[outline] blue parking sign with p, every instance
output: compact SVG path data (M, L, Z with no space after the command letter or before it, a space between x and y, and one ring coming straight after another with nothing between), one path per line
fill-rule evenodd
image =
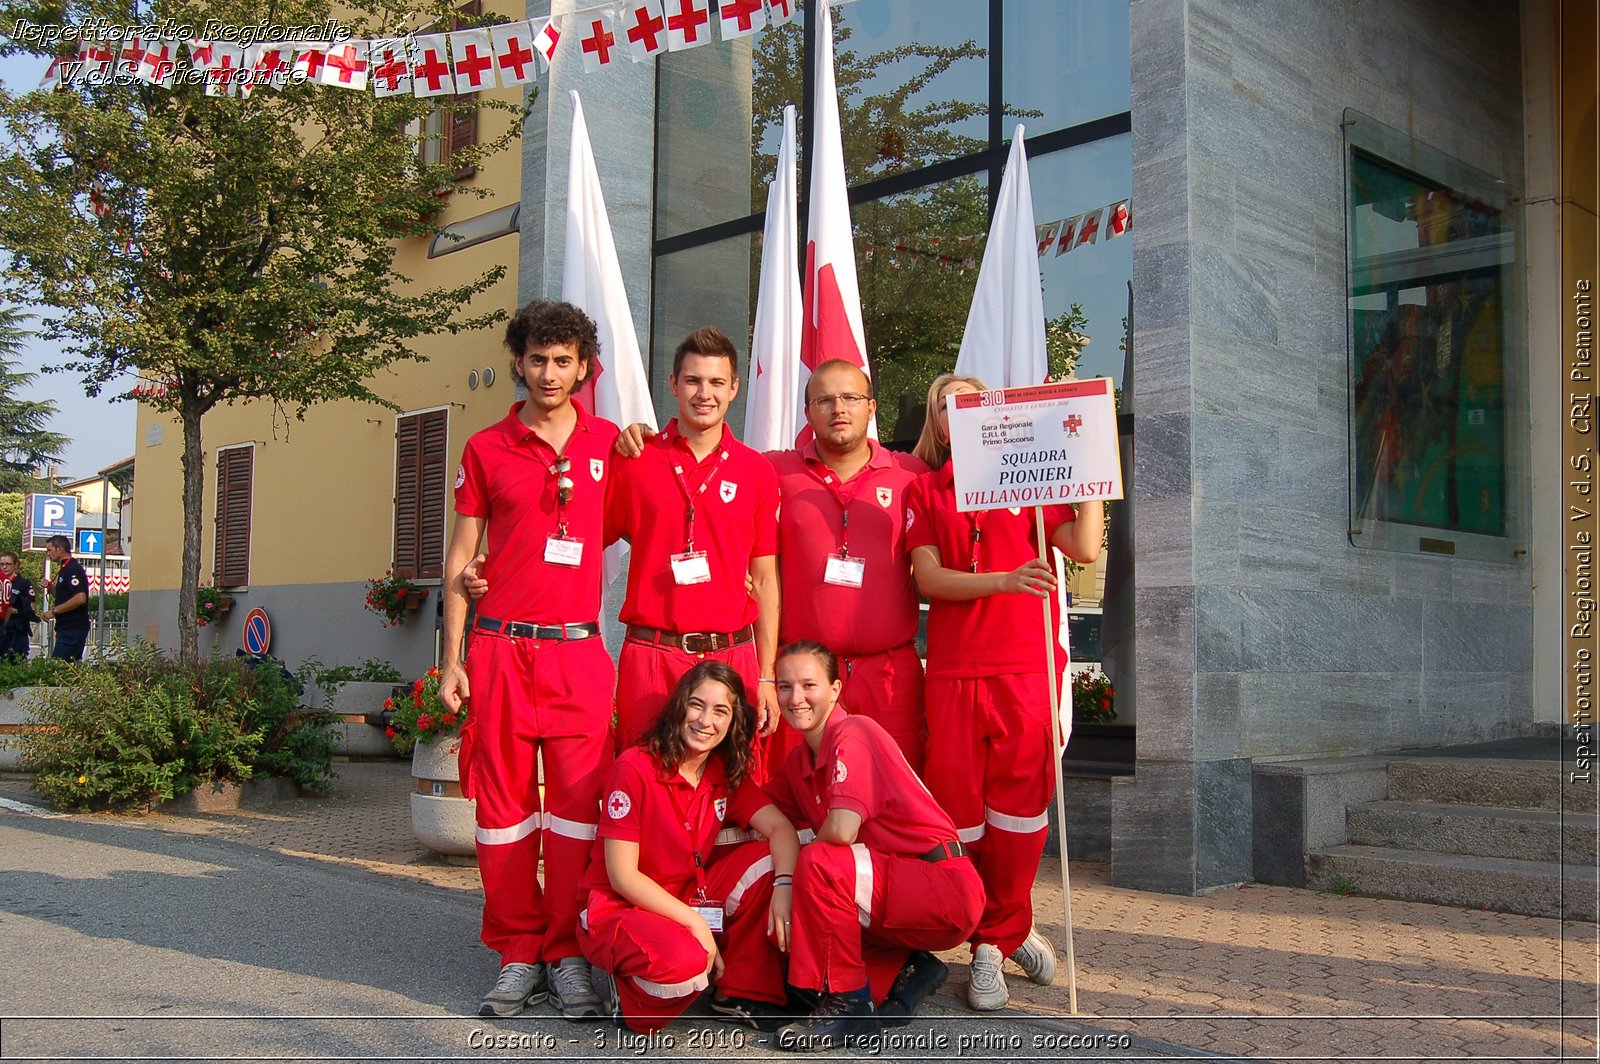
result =
M76 496L61 495L35 494L30 496L28 509L30 538L37 542L54 535L65 535L72 539L75 531L77 504Z

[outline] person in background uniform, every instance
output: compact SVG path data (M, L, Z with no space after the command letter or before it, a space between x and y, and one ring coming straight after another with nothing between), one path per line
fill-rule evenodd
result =
M784 594L779 630L780 643L812 640L827 645L840 657L844 701L856 713L875 719L893 737L913 769L921 773L924 751L923 669L915 645L920 605L904 540L904 492L928 468L919 458L890 451L867 435L876 407L870 378L858 366L840 359L819 364L807 382L805 411L814 439L794 450L767 453L778 474L782 503L779 527L778 565ZM785 725L774 737L772 765L780 765L799 738Z
M29 655L31 627L35 618L31 581L20 574L20 557L11 551L0 551L0 658L11 657L24 659Z
M1040 559L1033 514L1025 509L957 512L945 401L947 395L986 390L979 380L947 373L934 380L929 392L926 421L915 451L934 469L907 493L907 540L917 586L929 599L926 695L928 734L925 780L972 850L988 899L972 939L973 959L967 1002L978 1011L1000 1009L1010 999L1001 970L1002 958L1010 956L1036 984L1048 984L1054 978L1055 960L1052 945L1032 927L1032 889L1046 837L1049 805L1054 795L1054 749L1041 598L1054 606L1055 575ZM1097 558L1104 532L1104 504L1096 502L1044 508L1045 537L1071 559L1088 565ZM1065 669L1068 654L1058 644L1056 669ZM1059 618L1051 613L1051 639L1059 629Z
M597 825L600 788L613 756L611 727L614 666L599 637L605 497L616 427L574 404L571 394L587 376L598 348L595 324L571 304L534 300L518 312L505 331L514 374L527 386L528 398L513 404L506 418L468 438L455 483L455 520L445 565L443 655L440 697L452 710L471 700L460 753L462 791L476 801L478 863L484 889L482 940L503 962L496 984L480 1004L480 1015L513 1016L550 996L569 1019L597 1016L600 1010L577 939L578 884L587 866ZM469 601L461 574L487 536L491 587L481 600L465 662L459 657ZM542 841L545 880L538 885Z
M823 645L807 641L787 645L779 652L776 673L779 701L786 721L803 739L767 786L780 811L816 834L802 849L795 871L794 927L788 977L792 986L826 995L810 1014L777 1032L781 1049L824 1050L876 1032L878 1023L903 1026L946 977L946 966L929 951L953 948L971 935L984 908L984 889L952 822L908 764L894 740L874 719L848 714L838 703L842 686L835 656Z
M679 410L664 430L645 439L639 456L618 463L608 502L608 523L632 544L626 593L619 619L628 626L618 665L617 708L619 746L632 745L657 714L680 677L701 660L725 660L745 679L747 699L756 707L758 735L767 736L778 726L777 702L771 687L779 617L777 560L778 481L769 463L735 438L724 420L739 387L736 350L723 332L710 325L689 334L677 347L669 382ZM756 778L766 775L758 753Z
M53 580L46 582L52 592L52 607L43 614L43 620L55 622L55 635L50 656L58 659L78 661L82 659L90 628L90 619L87 607L89 584L86 572L71 554L71 541L64 535L54 535L47 540L46 556L60 568Z
M725 661L707 660L689 669L640 743L621 754L606 779L603 814L585 884L586 900L578 939L595 968L595 982L601 997L632 1030L647 1034L660 1029L685 1010L712 981L719 987L711 1007L722 1017L756 1025L787 1002L780 951L788 947L794 870L799 844L794 828L752 778L754 713L744 696L744 679ZM719 835L749 827L766 837L711 859Z

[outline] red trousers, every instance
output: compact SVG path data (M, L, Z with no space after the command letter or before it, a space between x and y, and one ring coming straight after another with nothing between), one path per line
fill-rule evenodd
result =
M1053 744L1047 677L1041 673L962 678L928 677L926 683L928 735L925 779L930 791L954 821L961 839L970 848L988 899L972 939L973 944L995 944L1006 957L1020 947L1032 925L1032 890L1047 834L1050 805L1054 796Z
M688 1008L709 984L708 954L689 930L669 918L639 908L607 891L591 891L580 921L579 942L590 963L613 974L626 1026L643 1034L659 1030ZM772 886L772 862L766 841L748 843L713 862L707 870L707 893L724 905L724 931L716 937L725 968L717 986L726 995L780 1004L786 1000L782 955L766 933Z
M472 697L459 760L463 793L476 800L477 853L485 897L481 938L505 963L551 961L579 954L576 933L578 883L588 865L597 829L600 790L613 756L610 717L614 666L599 637L569 642L516 639L476 630L472 635L466 667ZM538 877L542 843L545 875L542 891ZM539 784L539 760L543 760L544 802Z
M873 718L894 738L912 769L920 775L923 769L925 741L923 693L924 682L922 666L914 645L909 644L880 653L855 657L840 656L839 663L843 685L839 702L850 712ZM784 721L769 741L767 764L776 773L792 749L801 743L798 734Z
M745 682L745 696L752 706L756 705L759 672L754 642L709 654L689 654L675 648L625 640L618 660L616 693L617 729L617 750L633 746L656 720L681 677L697 664L707 659L725 661L738 672ZM764 781L766 775L759 775L758 782Z
M796 987L828 992L846 992L870 985L873 1001L881 1003L911 949L934 951L952 948L970 937L984 906L983 886L970 859L954 858L936 862L872 852L862 845L845 846L814 841L802 847L794 878L795 899L788 979Z

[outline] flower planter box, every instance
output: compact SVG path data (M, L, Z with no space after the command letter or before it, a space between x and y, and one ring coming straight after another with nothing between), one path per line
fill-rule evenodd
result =
M350 682L339 687L325 704L315 706L332 717L323 730L335 735L338 744L334 751L337 756L395 759L400 756L385 733L383 717L384 711L383 703L392 693L395 685L385 682ZM321 690L314 688L317 704L324 701Z
M8 694L0 692L0 772L23 772L21 762L21 745L17 738L37 727L32 709L33 700L41 689L36 687L22 687L14 690Z
M1065 751L1063 766L1067 772L1112 776L1133 774L1136 753L1135 725L1075 723Z
M412 773L415 783L410 799L413 831L418 841L430 850L448 857L476 857L475 839L476 833L475 802L461 795L458 759L461 743L459 736L452 736L435 742L420 742L414 747Z

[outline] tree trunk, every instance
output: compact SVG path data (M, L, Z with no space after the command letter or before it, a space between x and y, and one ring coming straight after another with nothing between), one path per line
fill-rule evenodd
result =
M179 660L184 664L194 665L198 660L198 644L195 599L199 581L204 474L204 458L201 443L201 411L195 402L186 398L180 410L183 433L183 450L182 459L183 481L182 499L183 527L182 556L177 619L179 634Z

